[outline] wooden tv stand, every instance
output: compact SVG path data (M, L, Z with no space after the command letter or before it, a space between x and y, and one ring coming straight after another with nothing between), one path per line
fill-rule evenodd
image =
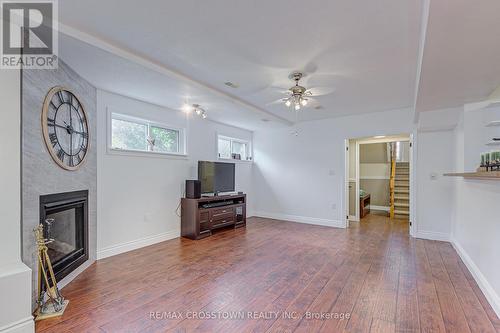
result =
M246 225L246 194L239 194L235 195L229 195L205 197L198 199L181 198L181 236L196 240L212 235L212 231L223 227L234 226L235 229Z

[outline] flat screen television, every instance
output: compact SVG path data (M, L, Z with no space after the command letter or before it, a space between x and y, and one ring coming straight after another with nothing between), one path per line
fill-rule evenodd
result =
M205 193L235 192L235 164L233 163L198 161L198 179L201 183L201 192L207 194Z

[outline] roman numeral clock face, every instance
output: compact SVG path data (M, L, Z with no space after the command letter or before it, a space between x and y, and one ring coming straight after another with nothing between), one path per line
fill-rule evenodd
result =
M55 87L50 90L45 99L42 114L42 127L45 143L51 156L58 165L67 170L75 170L79 168L86 158L89 146L89 131L87 115L82 105L76 96L72 92L60 87Z

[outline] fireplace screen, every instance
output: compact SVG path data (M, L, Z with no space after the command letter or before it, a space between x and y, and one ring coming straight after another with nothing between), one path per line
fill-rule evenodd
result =
M48 253L51 260L56 277L59 281L79 266L88 259L88 191L73 192L42 196L40 198L40 218L41 222L44 226L44 237L49 240L48 249Z

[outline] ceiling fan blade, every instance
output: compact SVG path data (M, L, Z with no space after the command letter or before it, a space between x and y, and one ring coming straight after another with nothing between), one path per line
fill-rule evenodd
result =
M290 94L290 92L289 88L287 88L276 86L272 86L268 88L276 92L283 94Z
M321 106L319 101L318 101L315 99L311 97L307 97L307 101L308 101L306 108L310 108L314 109L318 106Z
M340 74L320 73L317 72L309 76L305 77L304 84L305 86L316 87L335 87L340 85L342 81L346 79L346 77Z
M267 107L269 105L284 104L285 100L282 98L279 99L266 104Z
M314 87L307 90L306 93L309 93L310 96L322 96L332 94L335 90L335 88L333 87Z

